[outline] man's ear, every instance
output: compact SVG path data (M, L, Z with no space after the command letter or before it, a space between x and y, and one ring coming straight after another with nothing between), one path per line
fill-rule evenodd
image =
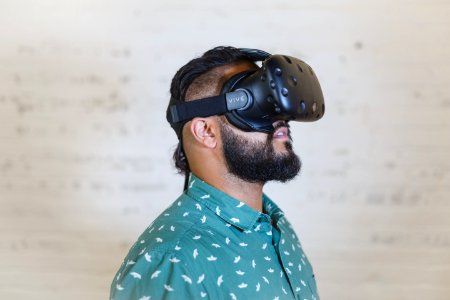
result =
M198 142L209 148L215 148L217 145L217 139L219 135L217 133L218 128L210 116L209 118L195 118L191 120L189 129L194 139Z

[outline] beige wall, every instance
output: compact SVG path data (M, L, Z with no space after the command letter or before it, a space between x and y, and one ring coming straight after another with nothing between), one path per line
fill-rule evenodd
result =
M32 1L0 0L0 299L106 299L113 275L134 239L181 191L183 178L175 174L169 157L177 139L164 119L170 79L183 63L213 46L222 44L257 48L300 57L312 65L320 78L326 99L327 113L319 123L292 125L294 144L304 163L302 176L287 185L270 184L265 191L280 204L292 221L315 268L322 299L344 300L377 299L450 299L450 1L382 1L331 0L297 1L196 1L55 1L48 0Z

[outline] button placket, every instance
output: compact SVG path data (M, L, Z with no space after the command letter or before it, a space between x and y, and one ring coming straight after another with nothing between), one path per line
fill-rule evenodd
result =
M282 242L284 239L283 230L279 228L278 229L276 225L272 226L273 238L273 244L275 248L281 264L281 268L284 275L289 286L291 293L291 295L295 298L296 293L294 291L292 284L292 275L290 274L286 271L286 267L288 263L285 258L286 254L285 253L286 249Z

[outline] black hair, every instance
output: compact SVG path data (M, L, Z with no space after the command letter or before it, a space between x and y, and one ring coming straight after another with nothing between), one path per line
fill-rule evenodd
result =
M170 90L171 98L169 104L169 106L185 101L186 94L191 84L195 81L197 89L206 88L220 79L218 78L205 76L199 83L199 77L215 68L243 60L252 61L248 56L236 48L228 46L219 46L207 51L201 56L190 61L178 70L172 80ZM173 155L175 166L180 174L185 174L187 179L190 170L188 162L182 146L182 129L185 124L171 124L178 137L179 141Z

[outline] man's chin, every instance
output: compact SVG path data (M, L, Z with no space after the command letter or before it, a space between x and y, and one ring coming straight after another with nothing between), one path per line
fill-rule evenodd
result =
M291 141L289 139L285 140L275 140L275 138L272 142L273 147L276 154L286 154L292 152L292 148L293 149Z

